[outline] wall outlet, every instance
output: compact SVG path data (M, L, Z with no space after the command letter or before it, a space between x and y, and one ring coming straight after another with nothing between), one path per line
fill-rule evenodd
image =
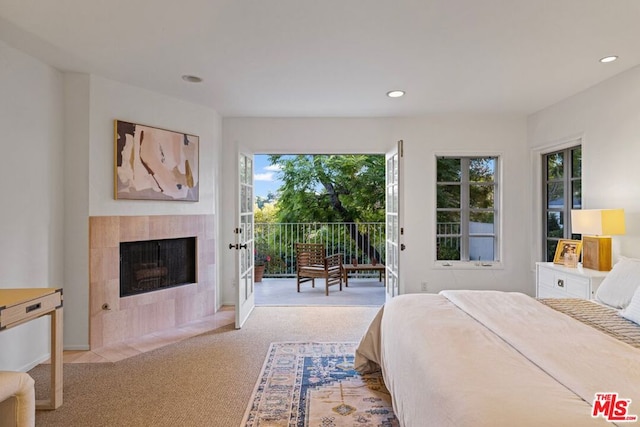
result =
M424 292L428 292L428 289L427 282L422 282L421 285L421 291Z

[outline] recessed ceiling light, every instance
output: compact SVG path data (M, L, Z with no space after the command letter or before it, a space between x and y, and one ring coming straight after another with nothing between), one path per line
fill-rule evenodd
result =
M197 76L191 75L183 75L182 78L185 81L193 83L199 83L203 81L203 79Z
M393 90L388 92L387 91L387 96L392 98L396 98L401 97L405 94L405 92L401 90Z
M608 56L601 58L599 61L602 63L609 63L614 61L618 59L618 56Z

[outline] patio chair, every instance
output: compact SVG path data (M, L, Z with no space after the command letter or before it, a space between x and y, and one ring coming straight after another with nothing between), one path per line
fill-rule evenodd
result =
M326 285L325 294L329 296L329 287L338 284L341 292L343 279L342 264L343 254L335 254L327 256L324 244L310 243L295 243L297 286L297 292L300 292L300 284L310 281L315 288L315 278L324 278Z

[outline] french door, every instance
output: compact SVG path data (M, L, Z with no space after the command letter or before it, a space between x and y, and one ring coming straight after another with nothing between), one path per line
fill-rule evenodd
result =
M236 328L241 328L255 307L254 288L254 232L253 191L253 153L239 152L238 157L238 187L237 226L234 231L236 237L235 244L230 244L228 248L236 250L236 276L238 280L236 308Z
M402 240L404 232L402 222L401 209L402 205L401 192L401 177L403 157L403 141L399 140L395 148L386 154L386 206L385 210L386 234L386 278L385 282L386 292L386 300L388 301L400 293L400 252L405 249Z

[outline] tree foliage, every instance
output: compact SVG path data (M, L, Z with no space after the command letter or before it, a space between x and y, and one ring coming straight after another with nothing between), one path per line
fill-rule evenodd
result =
M266 203L268 202L263 203L261 207L257 202L254 205L254 221L257 223L273 223L277 222L277 209L274 202Z
M381 252L385 242L373 242L368 232L369 227L360 225L365 222L384 223L385 183L385 160L383 155L300 155L290 156L270 155L271 165L279 164L280 168L279 177L283 183L278 192L279 196L277 203L277 221L283 223L348 223L345 233L358 249L362 259L383 259ZM304 238L316 239L324 230L316 231L311 235ZM345 248L328 248L332 250L341 251Z
M380 155L305 155L287 156L271 155L270 163L281 165L280 178L283 182L278 203L278 221L283 222L384 222L385 181L385 158Z

